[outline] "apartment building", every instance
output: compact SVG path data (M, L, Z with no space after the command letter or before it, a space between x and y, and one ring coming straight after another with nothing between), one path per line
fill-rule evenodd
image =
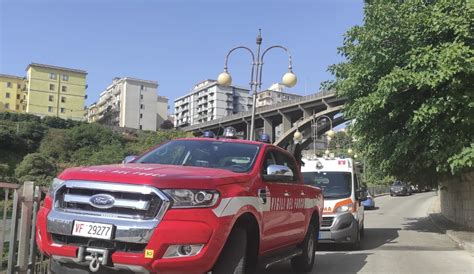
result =
M217 81L209 79L196 84L193 88L187 95L177 98L174 102L175 126L180 127L188 126L220 118L240 112L251 110L252 106L252 97L249 93L249 90L241 87L232 86L226 87L218 85Z
M146 130L156 131L160 124L167 118L168 102L168 98L157 95L158 82L128 77L114 78L112 84L107 87L100 95L99 101L88 108L89 117L88 122L96 121L106 125Z
M0 74L0 111L5 111L21 113L26 111L26 80L22 77L10 75Z
M85 114L84 103L86 96L86 80L87 72L82 70L68 68L42 64L32 63L26 68L27 73L26 82L27 100L26 109L26 113L42 116L55 116L65 119L82 120Z
M284 88L283 84L275 83L266 90L259 93L257 97L257 103L256 101L257 108L260 107L271 105L281 102L294 100L303 96L299 95L290 93L283 92Z

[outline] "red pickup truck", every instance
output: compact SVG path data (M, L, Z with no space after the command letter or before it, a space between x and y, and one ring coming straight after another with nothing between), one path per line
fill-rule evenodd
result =
M50 258L52 273L116 273L251 273L260 267L267 268L275 263L290 259L294 270L301 272L310 271L313 266L323 207L323 199L320 188L305 185L297 163L291 154L281 148L261 142L219 138L188 138L173 140L160 145L127 163L101 166L71 168L64 171L54 181L38 214L36 239L39 249Z

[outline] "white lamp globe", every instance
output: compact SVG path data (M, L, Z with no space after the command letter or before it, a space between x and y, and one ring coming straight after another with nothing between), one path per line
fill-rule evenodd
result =
M298 130L296 130L294 134L293 138L295 142L300 142L302 139L302 135L300 131Z
M297 82L297 78L295 74L291 72L286 72L282 78L282 84L286 86L291 88L291 87L295 86Z
M348 151L347 149L348 154L352 154L353 152L353 150L349 148Z
M327 134L328 137L333 138L335 135L335 133L332 129L328 131Z
M230 74L225 71L220 74L219 75L217 79L218 84L224 86L230 86L232 82L232 78Z

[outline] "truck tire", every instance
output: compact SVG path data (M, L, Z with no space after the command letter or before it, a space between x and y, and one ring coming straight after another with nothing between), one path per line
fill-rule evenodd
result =
M240 227L235 227L230 234L224 247L216 263L212 272L214 274L242 274L246 273L246 255L247 243L247 231Z
M291 263L292 268L295 272L302 273L306 273L311 272L315 261L315 254L316 250L319 231L318 227L314 223L310 223L307 233L303 242L301 246L303 253L300 255L292 258Z

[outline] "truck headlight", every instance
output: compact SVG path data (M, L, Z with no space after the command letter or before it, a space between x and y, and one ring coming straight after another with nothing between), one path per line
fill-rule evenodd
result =
M201 190L179 189L164 189L162 191L172 198L172 208L186 208L207 207L211 207L215 205L218 200L219 196L218 192L214 190Z
M57 189L59 189L65 182L66 181L56 178L54 178L53 181L50 186L48 191L47 195L52 196L53 196Z
M353 206L353 204L351 203L349 204L343 205L336 208L335 211L337 213L342 213L351 211L351 210Z

